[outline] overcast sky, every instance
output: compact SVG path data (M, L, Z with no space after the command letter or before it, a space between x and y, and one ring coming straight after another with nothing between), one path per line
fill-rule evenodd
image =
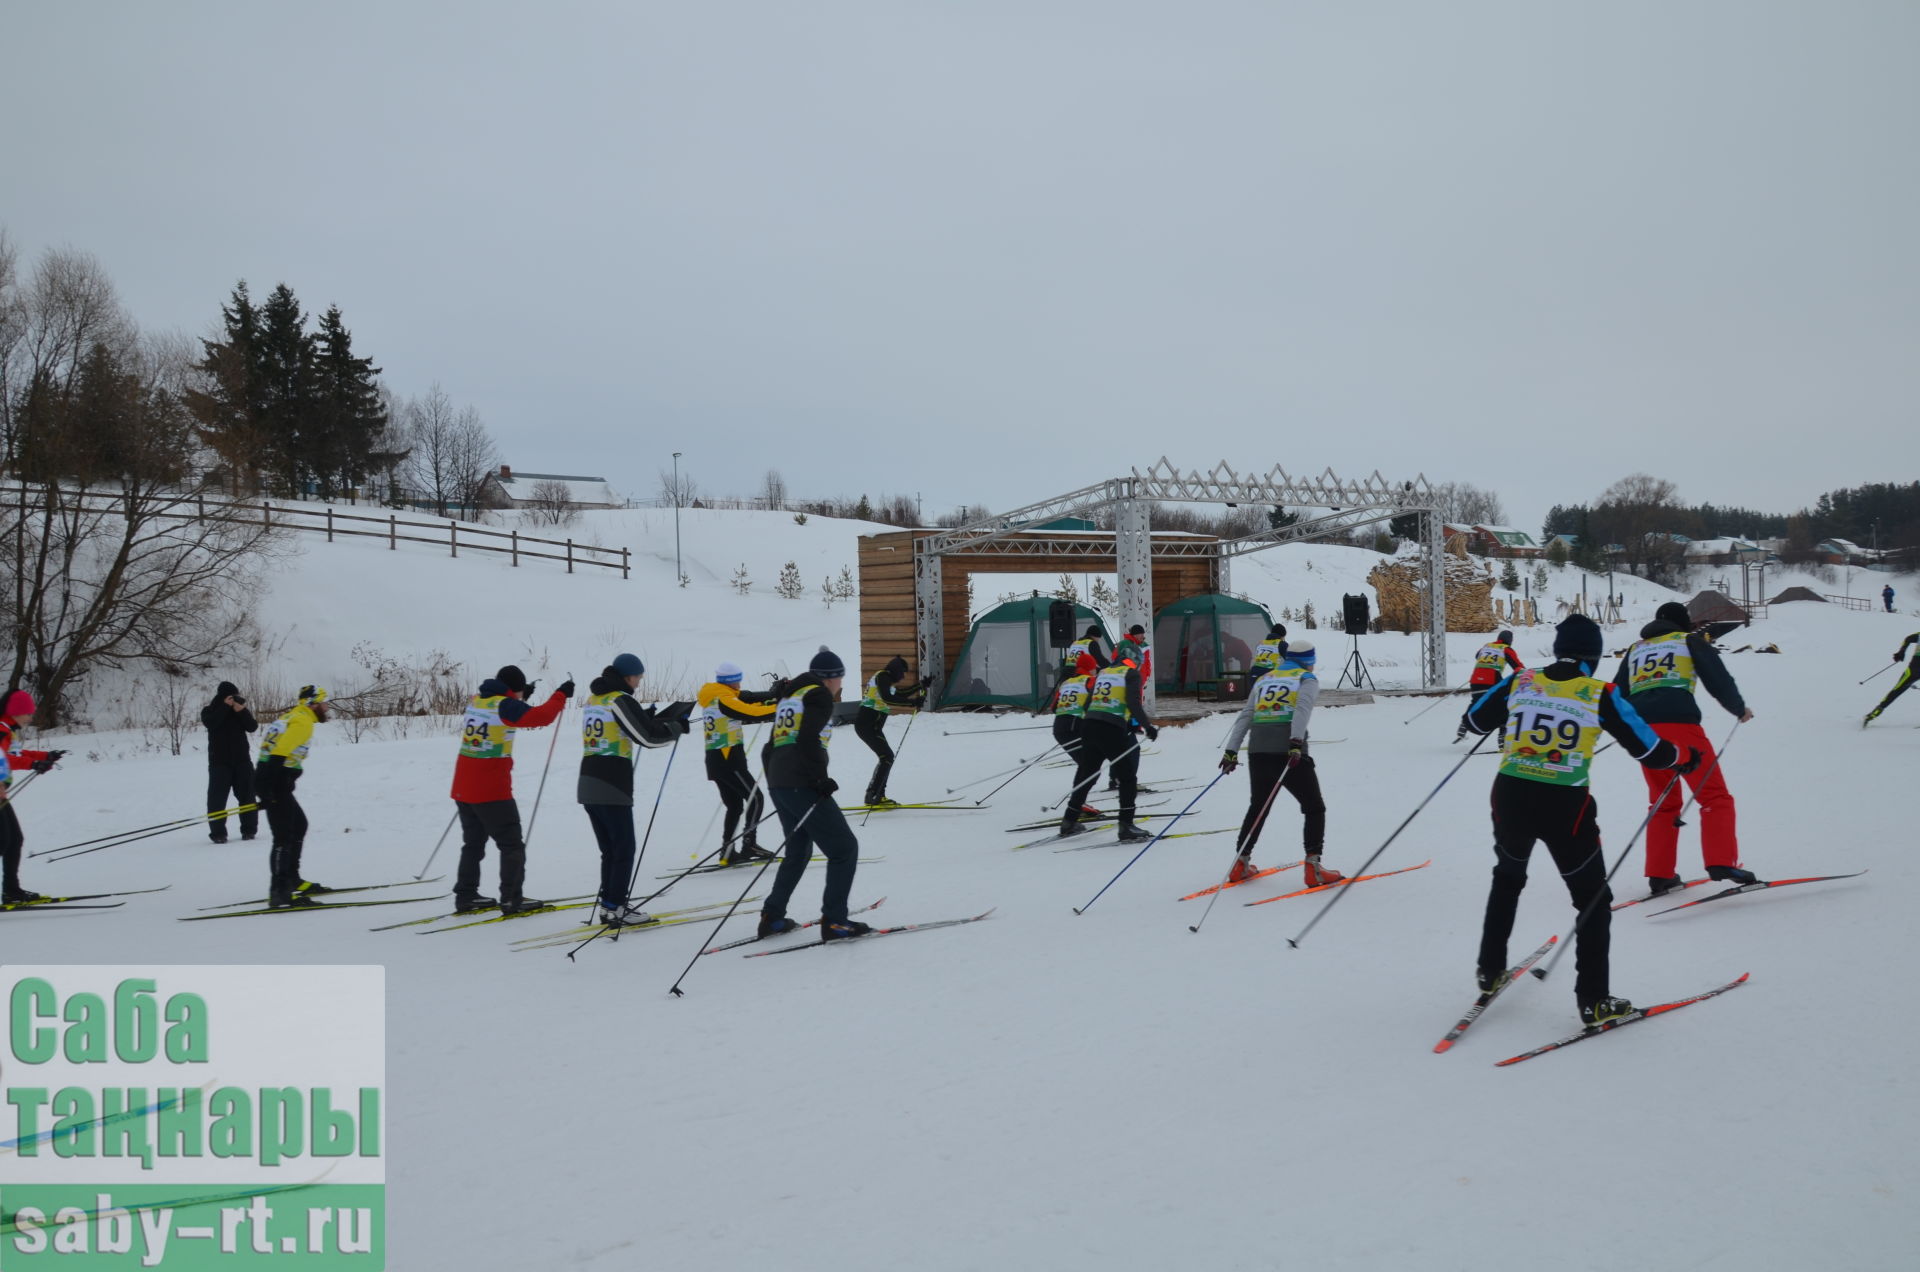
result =
M923 492L929 515L963 502L1009 508L1170 456L1177 464L1468 480L1497 489L1522 527L1638 468L1674 479L1684 498L1791 511L1837 485L1920 478L1920 3L1853 0L1048 3L780 0L597 4L109 3L0 0L0 219L26 257L65 244L97 254L142 325L204 334L233 283L290 284L313 312L333 302L399 394L438 383L482 412L515 468L598 474L645 498L674 450L705 491L750 493L770 465L800 494Z

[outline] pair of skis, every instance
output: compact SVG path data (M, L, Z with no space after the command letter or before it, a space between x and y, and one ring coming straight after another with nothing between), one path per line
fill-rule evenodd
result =
M108 901L109 898L142 895L167 890L170 884L162 887L127 891L42 897L29 901L0 903L0 911L17 911L47 909L61 910L121 908L125 903L121 901Z

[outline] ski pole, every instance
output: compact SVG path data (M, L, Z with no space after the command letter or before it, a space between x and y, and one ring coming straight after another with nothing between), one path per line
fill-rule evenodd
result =
M1270 791L1262 806L1259 818L1254 824L1255 831L1262 829L1275 798L1293 770L1294 765L1288 765L1283 769L1280 779ZM1190 932L1197 933L1204 924L1219 896L1224 890L1232 875L1232 865L1223 879L1221 885L1215 888L1198 922L1189 926ZM1237 842L1234 860L1237 864L1248 851L1245 845Z
M1071 786L1068 793L1046 806L1045 811L1051 812L1053 809L1057 808L1068 799L1071 798L1074 792L1077 788L1077 783L1075 786ZM1129 755L1140 749L1140 744L1137 740L1128 750L1123 752L1121 756L1109 761L1103 761L1109 766L1112 764L1124 759ZM1088 798L1092 797L1091 787L1089 787L1088 794Z
M30 770L26 775L17 781L0 788L0 802L10 801L15 798L31 784L41 774L36 770Z
M631 870L627 892L628 898L632 894L657 815L679 743L680 735L676 735L669 752L646 829L644 833Z
M1446 690L1424 709L1403 722L1403 725L1409 725L1423 716L1428 712L1454 694L1471 687L1470 682L1457 688Z
M1899 665L1900 660L1896 659L1895 661L1882 668L1864 679L1857 682L1857 684L1862 685L1891 669L1895 666Z
M1610 897L1608 884L1631 853L1642 833L1646 830L1659 806L1680 780L1681 774L1675 771L1658 799L1654 800L1646 816L1608 872L1602 887L1584 908L1564 938L1558 942L1554 951L1542 965L1531 969L1531 974L1544 982L1558 959L1587 921L1601 901ZM1591 795L1582 809L1591 805Z
M1185 809L1171 818L1095 895L1085 905L1072 909L1076 915L1082 915L1148 850L1163 838L1181 818L1191 812L1195 805L1221 780L1227 775L1221 771L1194 798Z
M459 816L457 804L456 809L435 845L426 863L415 879L423 879L451 832Z
M1365 874L1368 869L1458 772L1488 738L1495 735L1491 733L1479 735L1473 746L1380 846L1355 873L1356 878ZM1336 887L1333 894L1296 937L1288 939L1290 947L1297 948L1311 930L1339 901L1347 889L1343 887Z
M1686 826L1685 815L1699 799L1700 790L1707 778L1717 769L1725 752L1729 748L1734 737L1743 722L1737 720L1717 749L1713 761L1701 775L1697 782L1691 783L1691 792L1688 799L1674 819L1673 824L1676 829Z
M1045 758L1059 744L1055 743L1042 752L1029 759L1023 759L1010 768L997 771L993 774L950 788L946 788L946 793L950 795L1005 775L1009 773L1016 773L1031 764Z
M818 808L831 797L822 795L814 802L795 824L782 843L781 852L761 865L753 877L735 900L716 922L715 926L702 941L695 954L670 987L669 994L674 997L685 996L679 986L710 943L716 938L721 927L733 915L766 870L777 859L782 858L795 837Z
M105 835L92 839L30 853L28 857L38 857L67 851L110 840L130 840L135 837L143 837L149 832L160 832L185 827L198 822L214 820L258 809L256 802L212 813L200 814L121 832ZM9 798L27 784L24 778L9 794Z
M961 736L965 737L1019 731L1031 731L1051 728L1051 722L1022 726L1010 726L970 731L962 731L942 730L943 736Z
M550 742L549 751L536 792L536 797L523 838L523 847L530 842L539 810L551 764L566 715L571 702L565 701L561 712L554 722L554 730ZM568 680L573 681L572 673L568 673Z
M1021 766L991 791L974 802L976 807L981 807L995 794L1004 789L1020 776L1029 771L1051 752L1051 747L1049 751L1043 752ZM1069 755L1079 746L1077 741L1070 744L1056 743L1056 747L1067 751Z

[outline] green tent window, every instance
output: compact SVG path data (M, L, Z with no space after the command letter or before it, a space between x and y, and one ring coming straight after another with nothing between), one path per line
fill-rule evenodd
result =
M1059 679L1060 653L1048 643L1049 608L1055 598L1044 596L1004 603L981 615L975 621L939 701L939 706L993 705L1012 706L1031 711L1043 710ZM1097 614L1086 606L1075 606L1075 638L1092 625L1100 628L1102 649L1111 649L1112 642Z
M1164 693L1218 691L1223 681L1236 680L1244 693L1255 651L1273 624L1264 606L1221 593L1204 593L1178 600L1160 610L1154 622L1153 667L1156 688Z

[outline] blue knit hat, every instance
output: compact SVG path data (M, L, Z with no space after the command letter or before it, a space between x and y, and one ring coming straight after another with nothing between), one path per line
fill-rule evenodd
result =
M812 659L809 666L809 671L822 680L829 679L843 678L845 674L845 666L841 658L823 645Z
M1317 652L1312 641L1304 638L1297 641L1289 642L1282 656L1286 660L1306 668L1313 668L1317 657Z
M644 675L644 664L639 657L631 653L621 653L615 657L610 665L616 674L623 677Z
M723 684L736 685L742 682L744 673L738 665L730 661L722 661L715 671L715 681Z

